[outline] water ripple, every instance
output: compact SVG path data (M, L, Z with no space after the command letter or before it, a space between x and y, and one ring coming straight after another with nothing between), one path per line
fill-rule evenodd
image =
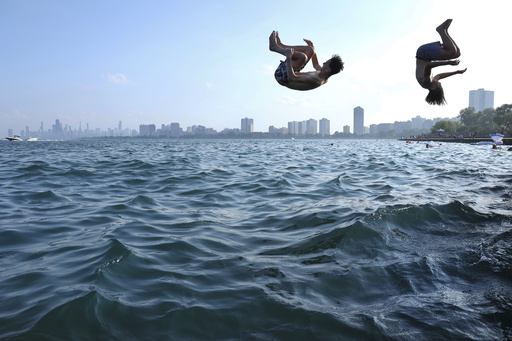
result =
M511 171L505 166L511 155L460 144L444 144L436 150L397 141L299 140L260 141L238 140L107 140L39 141L33 144L0 142L0 182L4 190L0 202L0 288L2 308L0 312L0 338L14 340L37 339L96 339L257 340L276 339L311 340L512 339L512 276Z

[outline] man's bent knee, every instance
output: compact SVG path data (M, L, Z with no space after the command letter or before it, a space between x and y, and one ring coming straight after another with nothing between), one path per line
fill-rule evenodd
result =
M306 63L309 59L309 57L305 54L301 52L296 52L293 54L292 61L292 67L295 69L301 69Z

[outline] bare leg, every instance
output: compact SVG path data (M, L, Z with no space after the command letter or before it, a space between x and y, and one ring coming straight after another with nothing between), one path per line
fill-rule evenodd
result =
M290 46L282 44L276 31L273 31L269 39L269 50L285 55L285 50L292 48L294 49L294 53L292 56L292 67L295 69L301 69L309 61L311 57L314 53L314 50L309 46Z
M276 43L281 47L285 49L293 48L295 52L296 51L301 52L307 55L309 60L309 58L311 58L314 53L314 49L309 46L305 45L296 45L292 46L283 44L280 39L279 34L280 33L276 32Z
M443 45L441 49L441 53L443 58L450 59L458 58L460 55L460 51L458 47L451 37L448 33L448 29L453 19L447 19L446 21L436 28L436 30L439 34L442 40Z

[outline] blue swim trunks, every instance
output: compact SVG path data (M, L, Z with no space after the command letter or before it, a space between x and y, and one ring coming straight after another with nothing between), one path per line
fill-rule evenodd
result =
M278 83L283 86L285 86L288 82L287 69L287 65L286 61L281 61L280 65L278 67L275 72L275 78ZM301 71L304 67L303 65L302 67L298 69L294 69L295 73Z
M285 61L281 61L280 65L278 67L275 72L275 78L278 83L283 86L285 86L288 82L287 69L287 65Z
M417 51L416 56L417 59L426 60L438 60L442 59L441 49L441 45L439 41L435 42L434 42L420 46Z

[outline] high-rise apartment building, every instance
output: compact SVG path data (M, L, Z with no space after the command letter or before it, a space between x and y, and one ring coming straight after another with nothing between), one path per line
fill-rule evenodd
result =
M330 120L324 118L319 121L319 134L323 136L329 136L330 134Z
M301 135L305 135L307 131L307 128L306 121L299 121L298 124L298 134Z
M291 121L293 122L288 122L288 133L292 135L298 135L299 133L299 126L297 121Z
M487 108L494 108L494 91L487 91L482 88L481 89L469 91L469 107L473 107L475 110L475 112L480 112Z
M253 119L249 118L246 117L246 118L241 119L241 132L244 133L252 133L254 129L254 126Z
M364 134L364 109L359 106L355 108L354 109L354 118L353 122L354 128L354 133L357 134Z
M310 119L306 121L306 134L311 135L316 135L318 132L318 124L317 120L313 119Z
M344 127L343 125L343 133L350 133L350 127L349 125L345 125Z

